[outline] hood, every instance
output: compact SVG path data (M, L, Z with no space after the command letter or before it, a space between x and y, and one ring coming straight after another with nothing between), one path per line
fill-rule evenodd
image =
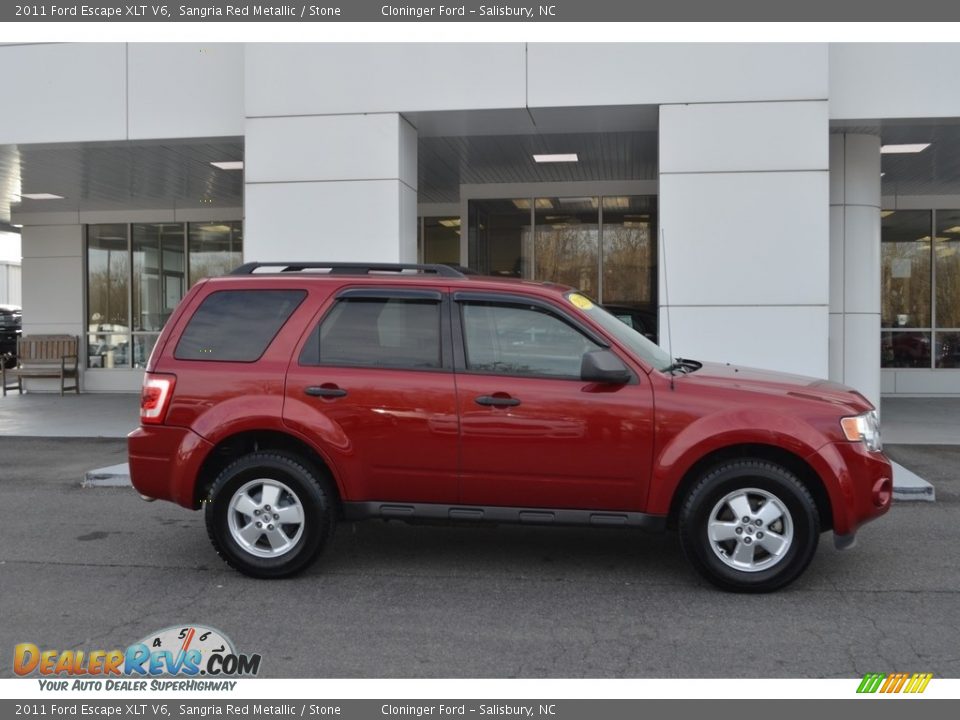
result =
M700 383L762 393L830 403L854 410L857 414L873 408L872 404L857 391L847 386L828 380L730 364L704 362L699 370L685 377Z

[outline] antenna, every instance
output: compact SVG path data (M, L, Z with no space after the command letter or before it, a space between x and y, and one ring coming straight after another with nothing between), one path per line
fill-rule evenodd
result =
M670 305L668 289L668 279L665 236L665 229L661 228L661 255L663 270L663 277L665 308L665 318L667 322L667 349L672 364L674 360L672 353L672 324L670 320ZM674 391L674 379L675 371L671 368L670 375L670 388Z

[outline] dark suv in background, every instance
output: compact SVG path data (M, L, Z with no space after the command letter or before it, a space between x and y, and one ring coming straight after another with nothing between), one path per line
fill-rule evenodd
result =
M21 335L22 316L20 307L12 305L0 305L0 360L8 367L13 367L15 363L15 358L17 351L17 342Z
M446 266L251 263L227 277L200 281L187 294L161 333L147 364L141 402L141 427L128 436L132 483L142 496L205 511L208 534L225 562L254 577L281 577L305 569L327 543L337 520L375 518L414 521L518 523L678 530L685 555L703 576L724 589L755 592L775 590L797 578L813 558L821 532L832 529L839 548L852 544L857 527L889 510L892 492L891 465L882 453L877 414L865 397L850 388L823 380L675 358L576 290L554 284L468 275Z

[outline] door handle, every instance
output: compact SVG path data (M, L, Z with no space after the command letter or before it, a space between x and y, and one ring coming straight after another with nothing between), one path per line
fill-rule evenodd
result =
M477 404L485 406L504 407L518 406L521 402L519 399L511 397L505 394L479 396L474 400Z
M348 394L346 390L338 387L332 384L326 384L322 386L309 386L304 389L305 394L316 397L331 398L337 398L346 396Z

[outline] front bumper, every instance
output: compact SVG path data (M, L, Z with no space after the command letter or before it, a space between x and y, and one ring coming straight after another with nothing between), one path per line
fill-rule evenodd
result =
M824 482L831 504L836 545L841 548L853 546L855 531L863 524L884 514L889 510L892 499L892 465L882 452L869 452L861 442L837 442L826 445L807 459Z
M196 507L194 490L201 466L213 446L194 432L186 428L157 425L137 428L128 435L128 455L131 480L134 488L147 499L158 499L167 500L192 509Z

